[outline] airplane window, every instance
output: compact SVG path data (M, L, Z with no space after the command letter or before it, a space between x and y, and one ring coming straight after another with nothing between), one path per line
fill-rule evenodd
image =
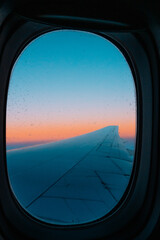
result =
M6 125L6 153L8 174L10 185L14 195L22 207L30 214L38 219L48 223L63 225L81 224L96 220L106 215L116 206L126 191L132 172L134 158L136 135L136 93L134 81L130 68L124 56L115 45L103 37L89 32L69 30L57 30L42 35L34 40L24 49L14 65L10 79L7 102Z

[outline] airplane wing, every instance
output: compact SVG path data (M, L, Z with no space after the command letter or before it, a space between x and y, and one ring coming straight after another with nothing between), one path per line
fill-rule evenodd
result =
M16 197L24 208L33 215L45 221L56 224L75 224L91 221L101 217L108 213L115 206L122 196L129 182L133 164L133 157L125 147L122 140L119 136L118 131L118 126L109 126L102 129L87 134L53 143L45 144L41 146L26 148L18 150L7 151L7 161L10 184Z

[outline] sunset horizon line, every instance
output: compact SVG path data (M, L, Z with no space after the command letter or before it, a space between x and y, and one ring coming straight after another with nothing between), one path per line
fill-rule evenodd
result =
M114 125L115 124L111 125L108 125L104 127L96 129L97 130L87 132L80 134L76 135L78 134L72 136L60 138L52 138L51 140L51 138L39 140L38 138L36 139L20 141L20 140L11 141L7 140L7 136L6 139L6 145L24 144L43 144L48 143L55 142L68 139L84 135L89 133L94 132L107 127L112 126L118 126L120 129L119 125ZM120 138L126 138L126 139L128 138L135 139L135 134L131 135L133 134L120 134L120 130L119 133Z

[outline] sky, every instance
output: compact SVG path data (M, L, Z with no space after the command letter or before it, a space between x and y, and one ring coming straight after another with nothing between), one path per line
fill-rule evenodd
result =
M109 41L102 37L92 33L80 31L66 30L57 30L43 35L32 41L22 52L16 61L12 70L9 86L7 102L6 131L6 140L7 144L15 143L20 143L56 141L84 134L111 125L119 125L119 135L124 138L134 138L136 134L136 101L135 86L133 77L127 61L117 47Z

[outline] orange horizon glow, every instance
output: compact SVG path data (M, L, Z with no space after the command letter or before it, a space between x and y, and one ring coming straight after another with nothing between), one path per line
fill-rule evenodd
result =
M44 142L57 141L74 137L81 135L98 130L99 129L112 125L118 125L119 127L119 134L121 138L134 138L136 134L136 129L134 121L132 122L128 122L117 124L101 124L95 125L93 124L89 126L84 124L83 125L61 126L47 126L31 128L30 126L26 127L22 126L16 127L12 126L8 126L6 130L6 140L7 144L25 142L25 143L34 142Z

